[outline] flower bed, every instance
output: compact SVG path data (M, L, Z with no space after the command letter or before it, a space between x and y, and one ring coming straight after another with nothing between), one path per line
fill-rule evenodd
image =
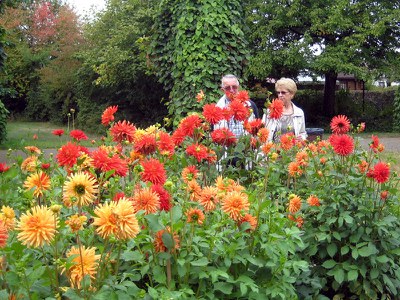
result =
M142 130L127 121L114 121L119 107L110 107L103 113L102 124L109 127L108 136L91 151L78 143L87 136L81 131L74 131L69 142L60 148L55 157L45 158L39 148L32 146L25 149L30 155L27 159L17 158L13 165L0 164L1 201L0 228L0 296L28 299L99 299L110 298L211 299L269 299L308 298L318 295L330 298L341 294L348 298L367 299L397 295L400 290L398 196L398 175L390 172L390 166L379 160L379 153L385 149L374 136L369 151L362 151L353 135L364 127L353 128L345 116L335 117L330 124L334 134L328 140L298 141L289 134L281 136L281 143L267 142L268 131L259 120L244 123L248 134L238 139L227 129L210 130L220 119L233 116L245 120L249 112L237 101L234 111L221 111L212 104L205 105L202 114L192 114L183 119L172 134L155 125ZM236 166L232 165L232 159L239 161Z

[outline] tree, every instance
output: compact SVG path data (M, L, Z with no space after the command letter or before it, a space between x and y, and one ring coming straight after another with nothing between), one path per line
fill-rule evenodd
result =
M170 98L167 103L169 114L177 121L189 111L199 110L202 105L195 101L195 95L202 90L210 94L216 95L222 74L231 73L241 77L243 73L243 68L248 58L248 50L244 30L244 8L245 2L237 0L163 0L160 4L160 9L154 20L154 31L151 38L151 50L150 55L154 72L170 93Z
M251 37L253 56L250 63L249 71L261 79L280 72L280 75L293 74L293 71L304 69L325 76L324 111L327 116L332 116L335 112L335 87L338 72L353 74L360 79L365 80L391 65L394 60L398 60L400 43L400 5L398 1L385 0L381 1L363 0L352 1L346 0L269 0L265 1L253 1L253 5L247 7L250 12L249 25L252 33Z
M162 86L157 80L153 74L148 74L146 51L147 39L152 26L156 8L158 4L158 0L134 0L128 1L117 0L109 1L106 10L98 14L95 19L84 27L86 43L79 55L83 64L79 71L77 84L79 109L84 109L86 113L81 115L85 120L85 124L88 124L88 118L93 126L98 126L102 110L108 105L118 105L120 116L137 124L148 125L161 122L166 113L165 105L160 105L161 99L166 96Z

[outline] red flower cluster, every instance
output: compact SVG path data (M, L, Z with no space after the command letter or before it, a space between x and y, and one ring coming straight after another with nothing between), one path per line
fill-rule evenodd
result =
M175 148L175 144L172 138L168 133L161 131L159 134L159 138L157 142L157 145L159 150L161 154L167 154L170 156L174 154Z
M269 111L269 118L274 119L280 119L283 113L284 105L283 101L277 98L270 103L268 107Z
M390 173L390 168L388 164L382 162L378 162L374 167L372 171L372 176L375 180L376 182L380 183L384 183L389 179Z
M143 181L150 182L154 184L164 184L166 180L166 171L163 164L159 161L156 159L151 158L142 162L141 165L144 169L142 173L141 172L141 177Z
M116 170L115 171L114 175L118 175L122 177L126 176L128 169L128 165L126 160L120 158L118 154L109 154L107 150L102 148L99 148L93 152L91 156L93 159L93 163L94 167L102 172L107 172L112 170Z
M243 103L249 100L250 98L248 92L249 91L243 90L240 91L235 94L234 93L233 99L234 101L238 101Z
M110 131L113 138L113 141L120 143L124 142L122 141L127 141L131 143L134 141L134 136L136 131L136 127L131 123L129 121L123 120L125 121L120 121L116 123L111 127Z
M352 137L348 135L345 134L341 135L334 134L330 136L329 141L331 144L333 148L334 152L342 156L347 156L351 154L353 152L354 148L354 141Z
M350 129L351 128L349 119L345 116L343 115L340 115L333 117L331 121L330 126L331 129L334 134L346 134Z
M192 156L196 158L198 162L201 162L203 160L208 158L208 154L209 152L207 147L201 144L195 143L196 144L192 144L187 147L186 152L187 154Z
M62 136L64 134L64 130L62 129L56 129L52 131L52 134L58 136Z
M4 163L0 163L0 173L6 172L10 167L8 166Z
M232 101L229 106L230 111L234 119L238 121L244 121L249 118L250 114L250 109L242 102L235 100L236 101Z
M134 146L134 150L139 153L144 155L148 155L153 153L156 151L157 147L156 138L154 134L146 134L142 136L137 140L136 139Z
M244 126L245 130L251 134L251 135L255 136L259 133L258 132L263 126L264 125L261 119L255 119L251 121L247 121L247 120L244 122Z
M223 109L217 106L215 105L217 104L205 104L203 108L203 115L207 122L208 122L213 125L224 119L223 110Z
M118 106L111 106L107 108L106 109L103 113L101 119L102 119L102 123L104 126L108 126L110 122L114 121L114 115L117 111L118 110Z
M202 120L199 115L195 114L188 116L181 121L179 127L182 131L184 135L189 137L193 137L196 128L200 128L202 124Z
M71 167L77 163L77 160L81 153L82 152L89 154L89 150L86 148L82 146L69 142L68 143L64 145L58 150L57 159L59 163L60 166L66 166Z
M77 141L84 140L88 140L88 138L85 133L81 130L75 129L77 130L72 130L70 133L70 137L71 137Z
M222 129L217 129L211 133L211 137L213 141L214 142L220 145L227 146L229 147L230 146L234 145L237 141L236 137L232 132L232 131L227 128L220 128Z

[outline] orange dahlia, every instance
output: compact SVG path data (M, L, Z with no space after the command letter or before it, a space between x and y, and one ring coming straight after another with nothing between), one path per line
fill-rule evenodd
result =
M203 206L205 211L211 211L215 209L217 204L219 201L218 193L218 189L215 187L209 186L202 188L199 194L198 200L201 205Z
M296 154L296 160L299 164L301 166L307 166L308 164L309 157L306 151L301 151Z
M289 133L288 133L281 135L280 139L281 147L284 150L290 150L296 143L296 139L293 133L291 132Z
M163 237L165 235L169 235L172 239L173 242L172 249L169 249L172 252L174 252L180 248L180 243L178 235L174 231L172 234L172 231L170 227L166 227L166 229L161 230L157 232L154 241L155 252L168 252L168 247L164 244Z
M364 160L362 161L358 164L358 168L360 172L360 173L364 173L368 170L369 166L368 162Z
M118 228L117 224L118 220L118 216L114 212L117 202L111 201L113 202L108 202L98 205L94 211L95 216L93 224L96 228L96 232L103 238L108 238L112 235L116 235Z
M23 245L27 245L29 247L41 247L45 244L51 243L54 238L58 225L58 221L51 210L47 207L43 206L36 206L31 209L31 212L28 212L22 215L17 225L16 230L21 231L18 235L18 239L22 242Z
M40 163L37 156L29 156L22 162L21 167L21 168L23 171L32 172L36 171L40 164Z
M28 190L34 188L33 195L37 197L39 197L43 196L44 191L49 190L51 185L50 178L47 174L40 170L36 173L34 173L29 176L25 181L23 186Z
M250 203L249 203L247 194L240 192L234 191L227 194L226 194L222 200L222 210L230 216L233 220L237 221L241 219L243 215L243 213L248 211L249 209Z
M258 137L260 142L262 143L266 143L268 140L269 134L270 132L268 128L264 127L260 128L257 134Z
M95 255L96 247L87 247L83 246L79 248L77 247L72 247L66 254L67 258L72 258L71 263L73 264L66 271L67 276L72 286L79 289L81 288L81 282L85 275L89 275L91 280L94 280L98 267L98 260L100 259L100 255Z
M8 237L8 231L3 221L1 219L0 221L0 248L4 248L6 246Z
M250 226L250 230L254 231L257 227L257 222L258 224L256 217L253 216L253 215L246 213L248 214L243 215L238 221L238 225L240 226L242 224L246 222L248 222Z
M104 126L108 126L110 122L113 122L114 120L114 115L117 111L118 109L118 105L114 106L111 106L106 108L103 113L101 119L101 121Z
M187 183L192 180L196 180L198 177L198 171L196 167L197 166L191 165L189 166L184 168L181 173L183 181L186 183Z
M190 199L193 201L198 201L200 196L201 191L201 187L196 180L193 179L188 182L187 183L187 190L190 194Z
M310 195L307 200L307 203L311 206L320 206L320 202L318 197L314 195Z
M229 107L233 116L234 120L240 121L244 121L249 118L251 113L249 107L246 106L245 103L239 102L241 101L233 100L235 101L231 101Z
M303 171L300 164L297 162L290 162L288 166L289 175L292 177L297 177L302 175L303 173Z
M261 149L264 155L268 155L273 147L274 145L274 143L272 142L268 142L264 143L261 147Z
M24 148L31 153L41 154L42 152L38 147L34 146L25 146Z
M288 206L289 212L293 214L299 211L301 207L301 201L300 197L294 194L290 194L292 195L289 195L289 204Z
M136 237L140 230L138 221L136 217L134 208L131 201L124 198L119 201L115 207L113 212L117 217L117 229L116 237L123 240L130 239Z
M86 173L80 171L76 173L69 176L64 184L63 191L63 201L66 206L76 205L80 207L87 205L93 202L97 195L98 191L98 185L93 177Z
M145 214L149 214L156 213L160 208L160 201L159 197L156 193L151 190L151 188L145 187L147 188L140 189L135 191L134 196L131 198L135 213L141 210L145 210Z
M244 125L245 130L249 133L254 136L258 135L258 133L261 128L266 128L261 126L265 125L264 124L261 119L257 119L251 120L252 121L245 120Z
M87 220L87 217L83 215L80 215L76 214L71 216L64 222L71 228L71 229L73 233L75 233L84 228L83 227L83 226Z
M200 225L202 225L205 218L204 214L202 211L202 210L195 208L190 208L186 213L188 223L196 223Z

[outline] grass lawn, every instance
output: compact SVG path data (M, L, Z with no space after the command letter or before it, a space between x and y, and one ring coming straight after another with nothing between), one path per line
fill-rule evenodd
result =
M7 140L0 144L0 149L4 150L11 149L20 149L26 146L35 146L41 149L58 148L70 140L68 127L64 126L54 125L47 122L26 122L16 121L7 123ZM97 140L101 137L99 135L89 134L82 129L88 137L88 141L81 141L80 144L84 146L90 146L92 140ZM56 129L63 129L65 134L60 137L53 135L52 131ZM35 134L38 139L33 139Z

